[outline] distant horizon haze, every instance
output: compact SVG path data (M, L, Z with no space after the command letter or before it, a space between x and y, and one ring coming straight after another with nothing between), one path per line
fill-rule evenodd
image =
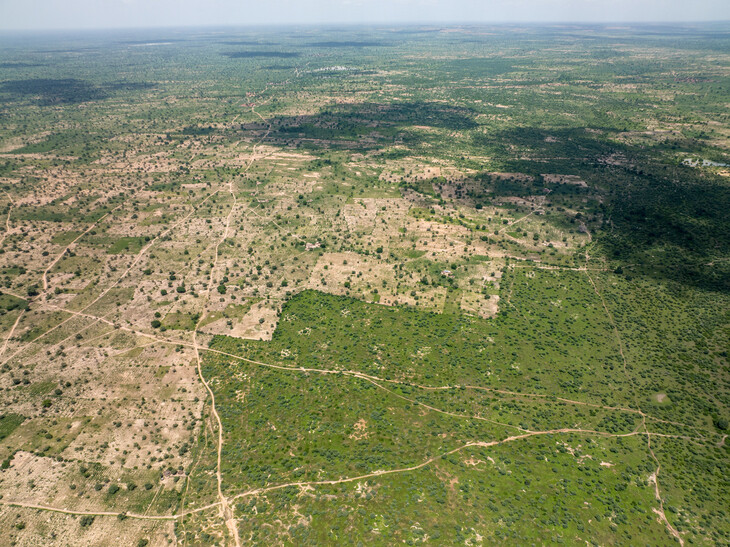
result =
M17 1L0 0L0 31L126 29L225 26L353 25L464 24L557 24L706 23L730 21L730 3L726 0L696 0L691 5L683 0L616 0L610 3L595 0L274 0L263 3L229 0L36 0Z

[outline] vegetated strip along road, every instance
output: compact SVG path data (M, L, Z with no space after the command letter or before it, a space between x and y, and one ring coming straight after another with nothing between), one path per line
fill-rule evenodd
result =
M367 474L328 480L283 483L249 490L227 498L227 503L248 496L258 495L292 486L303 487L307 486L330 485L340 484L382 476L419 470L445 457L469 448L487 448L539 436L566 434L572 434L594 436L606 438L621 438L644 435L642 431L634 431L627 433L619 434L575 428L562 428L542 431L534 431L492 441L473 441L436 456L429 458L418 464L412 466L387 470L377 470ZM4 505L56 512L73 515L108 516L118 517L122 515L128 518L147 520L176 520L191 514L203 512L221 506L221 501L177 514L163 515L142 515L134 513L101 511L76 511L44 505L0 499L0 504Z

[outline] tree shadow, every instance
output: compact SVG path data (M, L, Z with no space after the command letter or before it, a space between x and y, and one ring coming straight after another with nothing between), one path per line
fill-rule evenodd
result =
M494 134L475 137L475 142L490 154L508 154L513 160L504 161L502 167L505 171L526 173L535 178L531 188L523 188L524 193L539 193L551 187L553 196L562 190L561 200L574 200L575 210L579 210L588 201L588 210L580 219L594 235L594 239L610 259L622 264L625 271L717 291L730 292L730 187L724 177L675 162L662 144L653 149L609 140L599 134L580 129L514 128ZM546 173L576 175L588 183L588 188L546 183L542 176Z
M439 139L444 137L437 133L429 134L428 129L466 130L475 128L477 124L474 119L477 113L467 108L448 106L444 104L432 102L405 102L388 104L368 103L333 105L314 115L275 117L268 121L273 125L268 140L281 143L289 141L313 141L315 146L338 147L336 146L370 148L389 143L398 142L413 144L430 139Z
M443 69L454 77L465 78L475 78L494 77L511 72L515 70L514 61L500 57L495 57L491 58L477 58L459 59L449 62L444 65Z
M39 63L17 62L0 62L0 69L12 69L29 68L33 68L37 67L46 66L46 65Z
M271 50L254 50L250 51L226 52L221 54L232 59L242 59L265 58L278 58L283 59L296 58L301 56L301 53L297 52L287 52Z
M392 47L392 44L382 41L368 41L347 40L343 41L325 41L315 42L307 45L311 47L324 48L356 48L379 47Z
M225 45L240 46L270 46L275 45L275 42L267 41L245 40L225 40L218 43Z
M42 105L65 104L75 104L106 99L114 93L125 91L140 91L154 87L152 83L138 82L114 82L102 85L98 85L85 81L72 78L65 79L35 79L13 80L0 83L0 92L10 95L9 100L31 99Z

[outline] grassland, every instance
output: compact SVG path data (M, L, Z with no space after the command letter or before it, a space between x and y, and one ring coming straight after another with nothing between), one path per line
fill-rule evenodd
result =
M730 42L724 25L689 27L629 26L482 27L324 30L133 31L73 37L16 35L0 41L0 187L0 528L12 545L133 545L351 544L512 545L540 544L607 545L729 544L727 430L730 417L730 178L729 126Z

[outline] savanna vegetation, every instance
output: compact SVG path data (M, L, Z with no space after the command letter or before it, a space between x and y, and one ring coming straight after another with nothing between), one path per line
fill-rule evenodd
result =
M18 545L157 545L324 544L607 545L728 544L728 434L730 415L730 180L729 125L730 41L726 26L572 26L545 27L361 28L319 30L131 31L73 36L19 35L0 37L0 526L8 543Z

